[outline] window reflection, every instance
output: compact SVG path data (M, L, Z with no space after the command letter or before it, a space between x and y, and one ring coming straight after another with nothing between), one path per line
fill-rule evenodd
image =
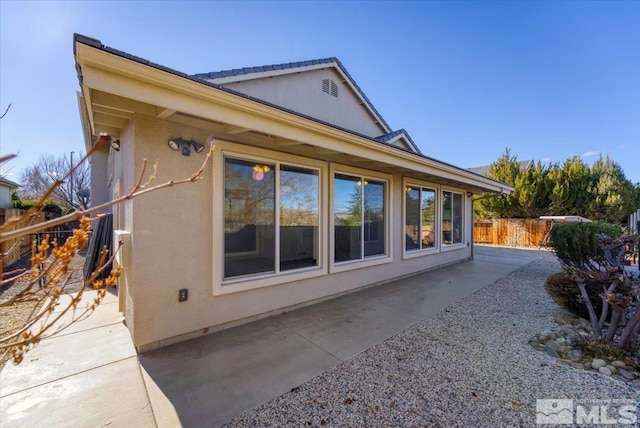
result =
M372 181L370 181L364 187L364 257L385 254L385 227L384 214L385 210L384 201L384 183Z
M335 248L334 261L339 262L361 259L367 257L384 254L386 250L385 199L385 183L364 177L336 174L334 181L334 240Z
M318 266L319 254L319 171L311 169L230 158L225 158L224 243L224 279L260 273L269 273ZM276 178L278 178L279 200L275 200ZM276 221L276 209L280 220ZM278 241L280 250L276 251Z
M318 236L319 214L319 180L318 171L288 166L281 166L280 173L280 270L283 271L314 266L318 266Z
M361 258L361 252L362 242L361 237L362 215L362 180L358 177L336 174L334 184L334 211L335 219L334 223L335 243L335 262L352 260Z
M420 214L420 189L415 187L406 187L405 212L405 250L415 250L420 249L420 237L421 233Z
M275 177L274 173L275 165L265 164L259 164L259 173L254 162L236 159L226 158L225 162L224 241L225 262L224 267L224 274L226 278L263 272L272 272L275 268L274 244L275 240L275 204L274 197Z
M405 209L405 247L406 251L435 248L435 216L436 211L435 202L436 194L434 189L425 188L414 186L406 186Z
M443 206L442 237L443 244L451 244L462 243L462 194L446 191L442 192L443 197L442 208Z

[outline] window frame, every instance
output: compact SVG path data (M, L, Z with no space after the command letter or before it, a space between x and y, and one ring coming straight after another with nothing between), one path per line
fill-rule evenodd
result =
M346 165L331 163L328 176L330 196L328 208L329 216L329 248L328 252L329 266L329 273L335 273L341 272L389 263L393 262L393 234L392 203L393 175L377 171L354 167ZM364 222L362 225L362 257L359 259L339 262L335 262L335 178L336 174L358 177L378 182L383 182L385 186L384 202L385 248L384 254L367 257L364 256Z
M247 154L249 146L218 140L217 144L220 149L215 151L212 159L213 171L213 191L212 199L213 209L212 272L214 296L234 293L326 275L328 271L327 251L328 245L326 241L327 221L326 208L328 199L327 173L328 167L326 162L300 156L292 155L254 147L250 147L250 154ZM224 198L225 188L225 158L233 158L257 163L272 164L276 165L276 186L274 190L275 218L275 253L274 271L224 278L225 251L223 245L214 245L225 240ZM317 255L318 265L299 269L280 271L280 169L282 165L318 171L318 217Z
M441 229L440 238L441 252L458 249L466 247L466 238L467 228L465 224L466 216L466 195L463 189L448 187L442 187L440 191L440 198L441 200L439 205L441 214L440 221L440 225ZM461 197L461 242L456 243L444 244L443 239L442 232L444 228L443 226L444 216L443 212L444 208L443 205L444 201L443 192L447 192L452 194L452 203L453 201L453 194L459 194ZM452 225L453 223L453 205L452 207Z
M420 194L422 197L422 189L429 189L435 191L435 217L434 221L435 231L435 245L431 248L424 248L412 250L407 250L403 239L401 244L402 246L403 259L408 259L430 255L440 252L442 245L441 232L442 228L441 217L441 197L442 191L440 186L434 183L414 179L405 177L403 181L402 214L402 236L404 237L406 229L407 199L407 187L416 187L420 188Z

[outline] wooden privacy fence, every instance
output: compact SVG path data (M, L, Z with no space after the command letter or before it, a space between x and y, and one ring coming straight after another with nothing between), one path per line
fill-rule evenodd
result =
M474 223L474 243L481 244L487 244L508 246L515 247L540 247L545 241L552 224L551 220L531 219L494 219L492 220L476 220Z
M31 252L32 241L36 235L31 234L26 236L18 242L18 239L10 240L0 245L0 261L5 268ZM0 225L10 220L21 216L25 211L20 209L10 208L5 209L0 209ZM41 212L32 220L32 224L36 223L40 223L53 218L58 217L58 215L50 212ZM5 232L7 232L22 228L27 225L28 219L23 219L8 226ZM56 228L50 232L56 232L60 228Z

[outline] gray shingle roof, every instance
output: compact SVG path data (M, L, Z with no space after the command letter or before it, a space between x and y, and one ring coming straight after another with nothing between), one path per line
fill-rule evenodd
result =
M421 153L419 148L414 142L408 133L405 129L401 129L376 137L375 139L383 143L387 143L395 138L400 135L404 135L408 141L410 145L414 148L416 152Z
M288 63L276 64L251 67L238 68L234 69L203 73L198 73L192 76L204 79L213 79L232 76L246 75L251 73L266 72L278 70L292 69L309 66L323 64L328 64L338 62L337 58L333 57L320 59Z
M466 168L470 171L480 175L487 176L489 172L490 165L486 165L482 166ZM534 161L532 160L525 160L523 161L519 161L521 171L523 169L524 169L528 168L533 165Z

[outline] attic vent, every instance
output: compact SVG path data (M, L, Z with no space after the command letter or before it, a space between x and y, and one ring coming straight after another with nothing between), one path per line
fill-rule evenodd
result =
M188 113L184 113L179 111L175 113L177 115L186 117L202 121L218 125L224 125L223 123L213 120L194 115Z
M323 79L322 84L322 91L333 96L337 98L338 96L338 87L336 83L333 80L329 79Z

